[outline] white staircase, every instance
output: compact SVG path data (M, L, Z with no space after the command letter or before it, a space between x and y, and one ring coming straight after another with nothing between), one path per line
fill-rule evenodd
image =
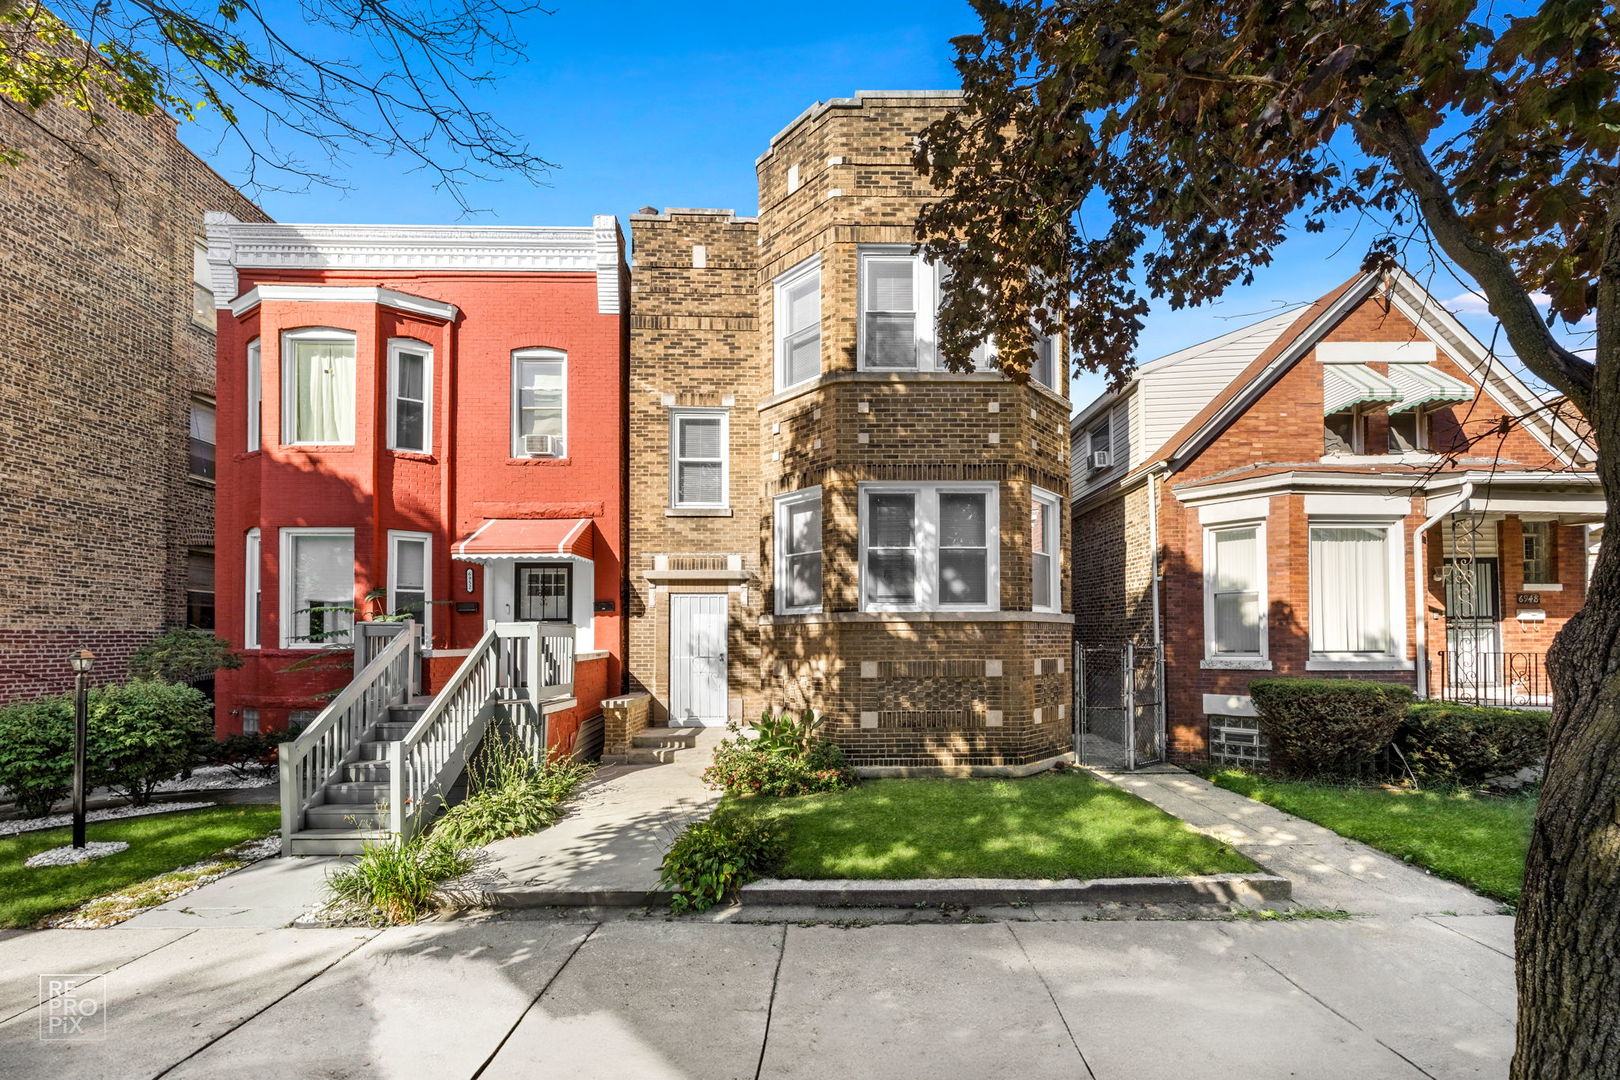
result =
M492 624L445 687L433 698L419 694L421 660L415 623L358 623L355 644L356 677L297 739L279 747L283 855L357 854L367 842L420 832L431 823L493 719L506 720L536 757L546 752L546 714L572 704L573 638L569 631L547 633L542 623Z

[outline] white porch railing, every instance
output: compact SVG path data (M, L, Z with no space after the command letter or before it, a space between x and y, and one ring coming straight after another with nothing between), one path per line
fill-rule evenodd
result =
M391 831L407 840L430 823L491 722L502 710L519 730L523 743L536 753L544 753L546 742L544 702L572 693L574 657L573 633L549 634L544 623L493 623L406 736L388 746L390 796L387 809Z
M295 740L280 744L278 751L283 851L291 850L291 835L300 828L304 811L317 800L326 784L332 781L376 722L386 720L390 707L406 702L419 689L420 663L414 621L382 623L358 623L355 627L356 676Z

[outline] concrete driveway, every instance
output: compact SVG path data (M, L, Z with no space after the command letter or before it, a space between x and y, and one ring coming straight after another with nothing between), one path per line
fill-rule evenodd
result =
M857 909L843 923L734 923L635 916L488 915L394 930L146 927L12 933L0 939L0 1078L226 1077L582 1078L1031 1078L1433 1078L1506 1076L1514 1029L1510 918L1486 915L1291 921L1104 919L1082 909L1001 909L988 921L863 925ZM79 994L105 1001L105 1031L43 1039L65 1000L39 1001L40 974L106 974Z

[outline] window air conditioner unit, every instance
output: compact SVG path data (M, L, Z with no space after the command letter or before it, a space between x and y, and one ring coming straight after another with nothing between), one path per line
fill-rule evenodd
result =
M1093 470L1100 470L1110 467L1112 463L1112 456L1110 451L1104 450L1091 452L1091 466Z
M522 437L522 445L525 454L530 457L560 457L562 449L562 439L557 436L546 434L527 434Z

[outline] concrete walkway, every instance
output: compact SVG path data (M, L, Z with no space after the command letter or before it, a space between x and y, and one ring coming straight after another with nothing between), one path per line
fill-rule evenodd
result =
M711 761L714 747L725 735L724 728L705 728L691 747L675 752L672 763L660 765L617 765L601 767L570 806L568 817L540 833L496 842L487 849L487 861L475 872L476 889L496 903L524 905L570 903L644 903L658 892L658 873L663 856L683 827L710 814L720 795L703 784L700 775Z
M0 1080L211 1078L226 1076L456 1078L774 1078L1157 1080L1308 1077L1407 1080L1505 1077L1511 1051L1514 1001L1507 917L1485 916L1281 922L1103 920L1055 911L1043 919L1026 910L994 922L920 925L737 924L700 920L489 915L391 930L134 929L29 932L0 936ZM105 974L105 1036L41 1039L40 973Z
M1322 827L1220 787L1181 769L1165 766L1131 773L1091 768L1093 773L1181 818L1200 831L1228 843L1265 868L1292 880L1293 902L1297 907L1339 909L1359 914L1408 915L1439 913L1464 914L1495 914L1502 905Z

